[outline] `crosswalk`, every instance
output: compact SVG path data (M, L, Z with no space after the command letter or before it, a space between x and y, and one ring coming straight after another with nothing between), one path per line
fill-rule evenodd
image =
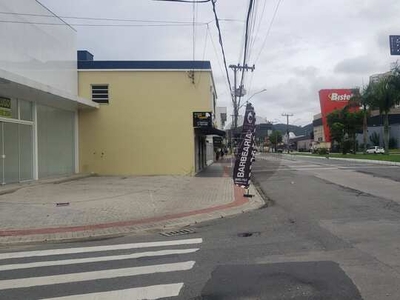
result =
M182 278L194 267L195 263L194 257L202 242L201 238L186 239L98 246L53 249L0 253L0 299L55 299L59 300L86 299L90 300L113 299L159 299L175 297L179 295L184 285Z

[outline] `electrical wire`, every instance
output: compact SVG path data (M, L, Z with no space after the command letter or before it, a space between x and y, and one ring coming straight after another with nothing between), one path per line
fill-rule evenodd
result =
M167 2L175 2L180 3L178 2L183 3L206 3L212 1L210 0L199 0L195 1L179 0L154 0L152 1Z
M180 21L158 20L152 20L134 19L112 18L85 17L65 16L48 15L44 14L42 14L22 13L8 12L1 12L0 10L0 14L5 15L29 16L34 17L56 18L57 19L61 18L64 19L87 20L92 21L106 21L127 22L152 23L163 23L168 24L166 23L177 24L192 24L192 22L188 21Z
M208 30L208 26L205 31L205 34L204 45L202 57L203 67L204 70L205 60L206 49L207 47L208 35L209 31ZM199 85L201 81L201 76L202 78L201 73L198 77L198 79L196 83L197 87Z
M278 0L274 13L268 28L267 31L266 35L264 39L260 50L255 60L255 64L257 62L260 57L261 54L266 44L266 42L270 33L271 29L273 25L282 0Z
M267 0L264 0L264 4L262 10L257 27L256 32L254 35L253 43L251 45L251 49L254 49L254 45L261 27L261 25L264 19ZM252 85L254 74L254 72L252 72L249 85L248 92L250 94L252 90ZM250 60L252 57L252 52L250 55Z
M243 67L245 67L247 62L247 58L249 45L249 37L250 31L249 33L250 18L253 8L253 6L254 0L250 0L246 20L245 40L244 45L243 63ZM245 70L243 70L242 73L240 84L239 88L240 88L239 98L238 103L237 102L239 108L240 107L241 101L243 84L245 75Z
M255 1L254 7L251 14L250 19L251 19L250 28L249 33L250 31L249 40L249 46L248 55L248 59L249 61L252 53L252 45L253 45L255 40L255 36L253 33L255 29L256 25L257 13L256 14L258 7L258 1Z
M39 25L58 26L66 26L89 27L182 27L193 26L193 24L192 23L184 24L168 24L170 23L164 24L110 24L90 24L68 23L70 24L62 23L58 23L38 22L18 21L4 20L0 20L0 23L23 24ZM194 25L197 26L204 26L208 24L209 23L198 23Z
M215 7L216 0L211 0L214 15L215 19L215 23L218 31L219 39L219 43L220 45L223 58L224 65L226 76L230 90L233 88L231 88L232 86L230 80L227 64L226 59L225 51L224 49L222 37L221 30L219 23L218 16L216 10L216 5ZM233 95L231 91L230 95L231 93L232 100L233 102Z
M227 79L224 75L224 73L219 57L216 45L215 44L212 37L212 34L209 28L209 26L207 23L207 29L214 52L221 74L225 79L224 82L226 86L225 86L230 95L231 93L231 87L230 87Z
M197 3L193 2L192 9L192 15L193 13L192 20L193 24L192 29L192 38L193 36L192 45L192 60L195 61L195 49L196 33L195 29L196 13L196 4ZM194 75L194 68L193 70L193 77Z

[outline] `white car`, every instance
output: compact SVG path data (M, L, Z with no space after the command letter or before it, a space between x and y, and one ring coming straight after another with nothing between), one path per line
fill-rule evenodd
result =
M366 153L373 154L384 154L385 152L385 150L381 147L377 146L373 146L366 150Z

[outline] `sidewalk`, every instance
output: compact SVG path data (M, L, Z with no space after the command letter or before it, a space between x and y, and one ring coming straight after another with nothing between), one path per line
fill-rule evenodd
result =
M236 214L261 207L264 202L254 189L250 191L256 196L252 198L243 198L243 189L234 186L230 177L230 158L211 165L195 177L173 176L120 177L100 176L88 177L66 182L23 185L11 193L0 195L0 243L9 243L49 241L115 235L147 231L167 231L199 222Z

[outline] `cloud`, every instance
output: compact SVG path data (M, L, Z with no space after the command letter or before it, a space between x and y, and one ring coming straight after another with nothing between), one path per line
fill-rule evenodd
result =
M382 64L374 59L368 56L360 56L352 58L348 58L341 61L335 66L334 71L338 73L353 74L364 74L373 73L378 71L382 68Z
M318 90L324 88L349 88L363 85L371 74L388 71L391 62L398 58L390 56L388 35L400 33L398 26L398 11L400 11L400 0L311 0L305 1L283 0L258 61L256 61L267 32L277 1L265 1L265 11L261 20L263 2L259 1L256 25L261 24L260 29L252 39L249 64L257 64L254 73L246 75L245 86L248 91L248 97L265 87L268 91L252 98L258 115L265 116L272 120L281 118L281 112L295 113L293 120L299 119L298 124L311 123L313 114L319 113ZM152 27L110 28L98 27L90 28L78 27L78 47L91 50L97 59L120 59L133 60L192 59L192 31L190 27ZM180 21L191 21L193 6L188 4L141 0L120 0L112 2L108 0L40 0L58 15ZM211 61L218 94L218 106L227 105L229 115L232 110L230 97L226 82L215 23L211 22L209 26L213 43L209 37L205 45L205 27L198 27L196 31L196 59L203 59L203 47L207 45L204 58ZM221 25L227 58L227 65L241 63L241 55L244 23L235 21L222 21ZM217 1L217 11L221 19L245 20L248 1L238 0ZM198 12L197 21L208 22L214 19L210 2L197 5ZM233 82L232 70L230 70L231 81Z

